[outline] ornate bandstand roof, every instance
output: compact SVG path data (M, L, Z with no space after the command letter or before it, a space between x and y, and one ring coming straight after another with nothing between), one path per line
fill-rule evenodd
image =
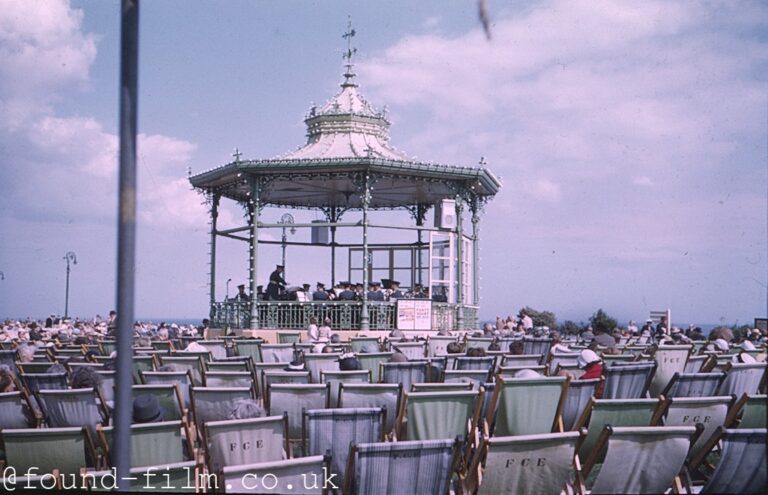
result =
M389 144L389 122L385 111L378 111L360 94L353 70L352 56L356 52L349 44L345 53L346 69L340 92L320 107L312 106L305 120L307 127L307 143L295 150L272 159L242 160L235 154L235 161L190 177L191 184L196 188L209 192L215 192L237 201L246 201L250 192L249 176L263 177L269 184L261 194L260 201L265 205L296 207L341 207L351 209L361 208L360 185L365 174L374 178L370 208L391 208L434 203L453 196L460 190L482 197L494 196L500 188L499 180L488 170L480 166L465 167L416 161ZM345 35L349 42L355 31L350 29Z

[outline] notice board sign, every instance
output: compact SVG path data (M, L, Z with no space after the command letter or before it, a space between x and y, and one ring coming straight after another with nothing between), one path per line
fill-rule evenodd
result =
M410 300L399 299L397 302L397 328L401 330L430 330L432 325L432 308L431 301L427 299L408 299Z

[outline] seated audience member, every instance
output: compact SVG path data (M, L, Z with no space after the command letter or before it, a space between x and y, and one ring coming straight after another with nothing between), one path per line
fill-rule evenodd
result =
M459 354L463 353L462 345L460 343L456 342L452 342L447 345L446 350L447 354Z
M581 352L577 359L577 363L579 367L585 369L585 373L578 380L583 380L596 378L600 378L603 373L603 366L602 361L598 355L594 351L586 349L581 351ZM595 398L599 399L602 397L603 389L603 382L595 392Z
M9 367L5 365L0 365L0 393L12 392L16 390L15 377L13 373Z
M559 331L551 331L550 334L550 339L552 340L552 344L550 348L550 354L555 353L566 353L571 351L567 346L561 343L561 337Z
M407 357L402 353L400 352L396 352L390 357L389 362L392 363L401 363L408 362L408 361Z
M490 351L500 351L501 349L500 345L497 341L493 341L489 346L487 350Z
M143 394L135 397L133 401L133 423L142 423L163 422L164 411L160 405L158 398L156 396L148 394Z
M231 411L228 417L232 420L257 418L266 416L266 411L255 401L251 399L243 399L235 402Z
M523 369L518 371L514 373L514 378L519 379L531 379L540 378L543 376L533 370L529 369Z
M339 364L339 371L354 371L361 370L361 365L353 353L348 353L346 354L342 354L338 360Z
M301 361L291 361L288 366L284 368L284 371L298 372L302 372L306 371L305 364Z
M524 351L524 346L522 341L514 341L510 344L509 349L509 351L511 355L523 355Z
M71 386L73 389L82 388L90 388L99 387L102 382L102 376L100 375L90 367L77 367L72 373L70 379Z
M486 352L484 348L478 347L472 347L474 348L469 348L466 353L467 358L468 357L484 357L486 356Z

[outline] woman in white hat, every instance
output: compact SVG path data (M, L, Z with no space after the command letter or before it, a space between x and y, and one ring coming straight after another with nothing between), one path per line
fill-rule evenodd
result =
M589 349L581 350L580 354L577 358L577 363L579 367L584 369L586 371L578 378L581 380L600 378L603 373L603 366L601 358L593 351ZM599 399L602 397L604 381L603 383L602 381L595 391L595 398Z

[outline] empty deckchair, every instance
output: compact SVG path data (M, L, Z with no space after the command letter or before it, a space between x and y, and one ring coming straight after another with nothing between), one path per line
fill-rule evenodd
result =
M486 420L486 431L496 436L524 435L562 431L561 412L566 395L569 381L566 377L545 377L530 379L521 379L498 377Z
M205 424L206 454L208 468L211 473L220 473L223 467L274 461L286 459L288 454L287 431L287 414L274 416L246 419L215 421L210 421Z
M523 350L524 354L534 354L547 355L549 351L553 340L547 337L542 338L538 338L524 337L523 342Z
M252 374L248 371L206 371L203 375L203 384L207 387L252 387L254 386Z
M478 389L481 385L489 380L489 373L484 370L445 370L443 379L445 383L469 383L473 384L473 388Z
M363 336L357 336L355 337L351 337L350 342L350 346L351 352L356 353L360 353L366 345L373 345L378 351L379 347L379 337Z
M386 418L385 433L390 433L393 429L398 411L400 410L400 406L403 393L403 388L401 384L353 384L341 383L339 387L338 408L364 408L368 407L381 408L386 408L387 413Z
M284 363L256 363L253 365L257 388L257 396L264 398L266 390L264 373L278 371L282 372L290 365L289 361ZM309 375L306 371L307 383L309 382Z
M452 474L456 470L459 440L443 439L441 440L411 441L388 443L363 443L354 445L350 452L350 463L344 485L344 494L385 495L396 493L400 495L447 494Z
M237 401L252 398L252 389L247 387L230 388L218 387L192 387L191 393L193 413L197 427L198 435L202 435L204 428L204 424L209 421L216 421L229 419L230 414L234 406Z
M509 494L560 493L575 472L575 451L583 432L566 432L516 436L484 438L478 454L474 458L468 474L467 484L469 493L473 493L477 488L477 494Z
M241 340L235 339L233 342L236 355L241 356L250 356L254 364L263 362L260 345L261 347L262 340L258 339L245 339Z
M47 426L54 428L75 427L87 427L92 436L96 433L96 424L106 424L109 416L106 407L100 396L97 388L85 388L81 389L59 390L39 390L38 397Z
M429 440L461 437L467 439L468 432L472 432L477 425L483 397L482 392L470 391L455 391L453 392L411 392L405 394L404 402L397 420L396 430L398 439L419 440Z
M192 383L193 386L202 386L202 376L204 369L203 361L197 356L161 356L160 361L162 365L172 365L179 371L190 371L193 382Z
M203 490L200 482L211 481L199 474L195 460L176 463L136 467L129 470L130 475L125 477L129 492L133 493L146 491L155 493L178 492L186 492L191 493ZM88 486L90 491L112 491L115 486L114 469L104 471L88 471L82 474L82 480L80 486ZM206 489L212 489L208 485Z
M656 397L664 390L668 383L675 373L682 373L685 369L687 359L692 347L691 345L662 345L657 350L655 354L655 360L658 365L650 386L650 393L652 397Z
M320 455L327 452L331 452L331 472L337 475L341 481L344 477L351 443L372 443L384 441L384 425L387 412L384 408L338 408L336 409L314 410L305 411L304 418L304 455Z
M410 392L441 392L464 391L470 391L475 388L473 382L467 382L455 381L457 382L439 383L412 383Z
M304 372L292 371L284 371L262 371L262 389L264 390L263 399L264 406L268 408L270 400L269 393L269 386L275 384L310 384L310 376L308 371Z
M370 383L370 370L354 370L350 371L321 371L320 376L320 383L330 383L330 407L334 408L338 406L339 384L342 383Z
M321 383L320 376L321 371L340 371L338 360L341 354L331 353L325 353L323 354L306 354L304 357L304 361L306 368L310 373L310 378L312 383Z
M594 378L596 379L578 380L574 380L570 381L563 407L562 414L564 432L573 430L576 422L588 405L603 378Z
M484 370L490 372L493 370L495 362L495 356L475 357L460 356L455 359L454 364L454 370Z
M661 394L666 397L705 397L714 396L717 392L720 385L725 378L725 372L716 372L714 373L675 373L667 386Z
M473 348L481 348L487 351L493 342L494 338L480 337L466 337L466 349Z
M135 355L132 357L133 377L134 383L141 383L140 378L140 371L154 371L156 367L155 364L155 360L154 356L150 355L144 356Z
M190 460L193 452L193 443L188 430L182 421L164 421L131 425L130 435L131 441L131 451L130 467L136 467L163 464L170 464ZM99 441L108 461L112 460L112 449L115 429L111 426L100 426L97 430Z
M682 469L690 448L692 439L698 430L694 427L618 427L606 426L601 431L593 454L584 461L583 476L587 478L598 459L598 452L607 449L601 468L590 488L593 493L620 493L624 494L647 493L664 493L674 485L681 488L678 476Z
M694 426L701 423L703 429L691 450L691 454L695 455L704 445L715 432L718 427L724 426L732 398L727 396L713 397L681 397L667 399L659 412L659 422L665 426Z
M241 359L239 357L235 360L228 359L224 360L209 361L206 365L207 371L220 371L243 372L253 373L253 368L249 357Z
M319 494L326 493L325 488L329 489L341 486L341 480L336 476L329 481L328 486L323 488L326 472L330 477L329 460L323 456L312 456L287 460L223 467L221 479L226 493L252 493L267 494L271 493L286 494Z
M86 428L82 427L61 428L29 429L6 429L0 432L5 448L6 466L14 468L17 473L30 473L34 472L33 468L42 473L49 473L56 469L62 474L68 475L79 473L81 468L85 468L94 457L94 447L91 437Z
M766 464L766 444L768 440L768 432L767 428L751 429L731 429L719 428L700 452L690 463L692 469L696 469L705 459L708 453L720 443L722 447L718 462L714 471L701 489L699 493L720 493L724 494L737 493L742 494L765 493L768 486L768 478Z
M717 395L735 395L740 398L743 394L755 395L759 393L759 387L764 377L767 367L766 363L730 363L725 367L726 376L718 390Z
M426 355L426 342L392 342L391 347L392 351L402 352L409 360L423 360Z
M268 413L273 416L287 414L288 420L288 440L300 440L302 433L302 415L304 410L327 408L329 403L330 384L270 384L267 392L269 399Z
M517 367L523 367L538 366L542 364L542 355L537 354L527 355L517 355L505 354L499 364L506 367L512 366Z
M294 359L294 348L293 344L261 344L261 354L263 362L292 362Z
M752 429L765 427L767 423L768 413L768 395L757 395L751 396L746 394L736 401L732 407L725 424L726 428L743 428Z
M616 427L650 426L662 405L660 399L597 399L593 398L575 424L573 429L587 428L588 433L581 445L579 451L580 459L585 460L595 448L599 434L607 424ZM599 452L595 462L601 462L603 452Z
M428 365L428 361L410 361L412 362L394 363L380 363L381 370L380 374L382 383L402 383L404 390L409 390L412 383L422 383L427 381Z
M605 385L602 398L609 399L619 399L640 398L645 397L649 387L656 368L656 362L642 362L625 364L621 363L615 363L604 368Z
M702 367L709 357L710 356L704 355L689 356L684 369L682 373L699 373L702 371Z
M361 365L361 369L371 371L371 383L377 383L381 382L380 373L380 363L386 363L394 353L390 352L383 352L381 353L358 353L356 357Z

